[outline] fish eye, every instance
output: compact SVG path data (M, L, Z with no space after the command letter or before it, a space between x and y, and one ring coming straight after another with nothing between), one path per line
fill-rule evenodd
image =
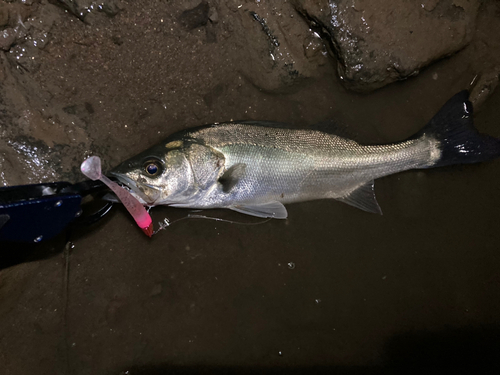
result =
M147 175L153 177L154 177L160 174L161 172L161 165L159 161L153 160L149 160L151 161L147 161L144 165L144 169Z

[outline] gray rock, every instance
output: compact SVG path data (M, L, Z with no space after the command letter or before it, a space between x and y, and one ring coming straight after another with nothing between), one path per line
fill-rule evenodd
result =
M451 55L466 46L472 39L480 0L428 0L417 2L402 0L293 0L294 7L309 20L312 25L322 29L330 38L338 59L338 72L346 87L355 91L365 92L373 90L393 82L418 74L419 70L436 60Z

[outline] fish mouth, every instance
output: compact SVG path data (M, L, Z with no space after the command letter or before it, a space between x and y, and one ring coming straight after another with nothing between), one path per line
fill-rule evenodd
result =
M123 188L127 189L141 204L149 206L154 206L159 197L159 193L155 187L151 185L141 183L141 185L146 187L156 192L154 200L145 194L139 186L137 182L129 177L120 173L110 172L109 175L110 176L117 180L118 184Z

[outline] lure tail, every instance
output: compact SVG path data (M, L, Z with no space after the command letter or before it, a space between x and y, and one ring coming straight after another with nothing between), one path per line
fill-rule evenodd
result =
M500 139L495 138L485 134L481 134L474 128L473 121L473 109L472 104L469 100L469 92L466 89L453 96L439 111L416 137L420 137L425 135L433 137L439 141L439 146L441 153L439 160L429 167L438 167L456 164L468 164L481 162L500 157Z

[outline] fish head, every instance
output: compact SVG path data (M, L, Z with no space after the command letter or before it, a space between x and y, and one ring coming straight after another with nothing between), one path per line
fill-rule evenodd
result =
M209 189L211 185L217 183L217 177L223 173L223 163L220 159L220 154L211 148L203 145L191 142L173 141L157 145L142 153L125 161L110 171L110 175L116 178L130 189L132 194L144 204L149 206L190 203L194 201Z

